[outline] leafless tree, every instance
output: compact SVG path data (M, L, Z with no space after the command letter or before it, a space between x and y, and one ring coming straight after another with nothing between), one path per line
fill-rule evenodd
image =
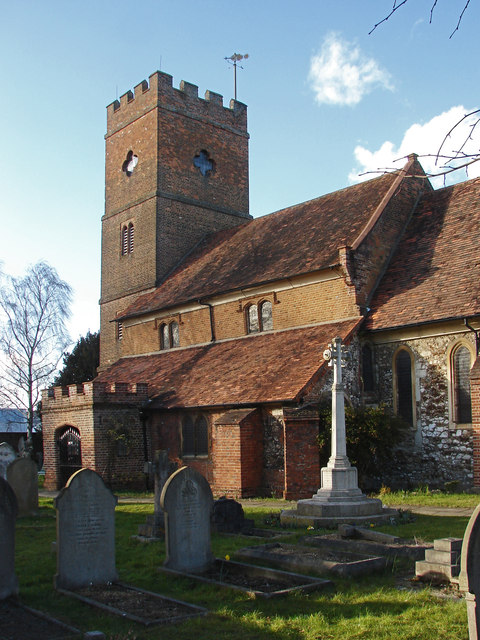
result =
M374 26L369 33L369 35L382 24L389 20L401 7L407 4L408 0L393 0L393 4L392 8L388 14L382 19L377 23ZM457 23L455 28L450 35L450 39L458 31L462 20L471 0L465 0L464 6L459 15ZM437 6L438 0L434 0L430 10L430 24L432 21L434 12Z
M70 286L60 279L55 269L44 262L40 262L28 269L26 275L18 278L4 275L0 293L0 365L2 372L0 383L0 403L5 406L14 407L25 412L27 417L27 448L31 451L35 408L40 399L41 389L47 385L70 341L65 323L69 316L72 291Z
M464 169L468 174L468 167L480 160L480 149L473 153L467 152L468 143L473 139L473 134L480 123L480 109L476 109L466 114L459 120L454 125L446 134L436 153L424 157L435 157L435 165L439 170L428 173L426 177L432 177L445 176L460 169ZM388 20L402 7L407 4L408 0L393 0L393 5L389 13L374 26L369 33L370 36L377 28ZM461 136L461 141L459 147L446 154L445 150L448 142L454 133L458 133L463 126L466 132ZM463 9L460 11L456 25L449 37L452 38L459 29L464 15L470 4L471 0L464 0ZM431 23L439 0L432 0L429 22ZM398 169L385 168L380 171L385 172Z

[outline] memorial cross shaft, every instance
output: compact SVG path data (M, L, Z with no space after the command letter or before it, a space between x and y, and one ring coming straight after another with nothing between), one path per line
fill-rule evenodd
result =
M336 337L333 341L326 353L330 355L329 366L333 367L334 378L332 388L332 423L331 456L327 464L328 468L346 468L350 467L350 463L346 453L346 437L345 418L344 395L344 386L342 380L342 366L345 366L345 358L346 354L340 337Z

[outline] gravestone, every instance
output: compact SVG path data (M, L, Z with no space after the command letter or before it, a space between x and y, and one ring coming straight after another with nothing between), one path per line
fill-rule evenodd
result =
M54 501L57 512L57 573L54 579L55 587L71 590L92 584L104 584L115 581L118 577L115 566L115 524L114 513L117 499L107 487L97 473L89 469L81 469L70 477L65 487Z
M14 492L17 500L19 517L32 516L36 514L38 509L38 473L36 464L30 457L16 458L7 468L7 480Z
M471 516L464 535L461 554L461 567L459 579L459 589L465 592L465 598L467 606L467 614L469 634L470 640L479 640L480 636L480 503L476 508Z
M188 467L183 467L170 476L163 489L160 503L165 515L166 567L178 571L189 573L200 573L208 569L214 561L214 557L211 551L211 538L210 521L213 504L213 496L208 482L200 473Z
M156 450L154 457L154 462L145 462L145 473L153 473L154 477L154 511L153 515L147 515L145 524L138 525L138 536L146 538L154 538L163 537L165 528L164 523L164 513L160 504L161 494L164 486L168 478L176 469L177 465L169 460L167 450Z
M0 476L6 480L7 480L7 468L17 457L16 453L13 447L9 444L3 441L0 445Z
M224 496L214 501L212 519L212 525L215 531L226 533L247 533L253 530L254 525L254 521L250 519L246 519L244 513L242 505L233 499L229 499Z
M18 593L18 584L14 568L15 544L15 521L17 513L17 503L15 495L12 489L8 483L4 478L0 477L0 601L10 596Z

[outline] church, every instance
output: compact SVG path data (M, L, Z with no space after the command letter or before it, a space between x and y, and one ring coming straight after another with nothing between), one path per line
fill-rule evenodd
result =
M196 86L182 81L176 90L170 75L158 71L107 107L105 210L102 220L101 348L99 373L93 382L44 390L42 404L46 488L59 489L80 466L96 470L113 487L145 487L145 467L158 450L166 450L173 466L189 465L206 477L216 495L240 496L273 495L293 499L309 497L320 487L318 403L330 395L332 377L322 353L336 336L347 345L351 358L344 374L347 402L354 406L384 404L407 424L402 460L379 472L386 485L400 487L454 483L466 489L480 484L480 364L477 360L480 325L479 275L480 271L480 178L434 191L414 153L401 169L253 220L249 212L247 106L233 99L225 108L222 96L208 90L201 99Z

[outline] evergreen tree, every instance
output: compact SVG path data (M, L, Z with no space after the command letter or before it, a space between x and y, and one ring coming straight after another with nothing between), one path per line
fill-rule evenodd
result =
M99 364L99 348L100 336L99 332L92 333L89 331L86 335L78 340L71 353L65 353L63 359L63 367L54 381L54 386L66 386L72 384L78 384L92 380L97 375L96 371Z

